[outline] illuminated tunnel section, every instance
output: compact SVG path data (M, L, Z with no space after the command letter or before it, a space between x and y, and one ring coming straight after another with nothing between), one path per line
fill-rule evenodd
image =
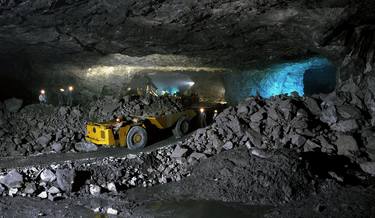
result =
M236 103L250 96L254 96L259 92L260 96L267 98L281 94L289 94L295 91L300 95L309 95L317 93L327 93L334 90L336 78L336 68L328 59L315 57L305 60L296 62L279 64L260 70L252 70L229 74L225 78L226 100L231 103Z
M148 76L151 80L157 89L158 94L162 94L167 93L173 95L179 92L183 92L193 86L194 84L193 80L188 76L180 73L175 72L173 73L153 73L148 75Z

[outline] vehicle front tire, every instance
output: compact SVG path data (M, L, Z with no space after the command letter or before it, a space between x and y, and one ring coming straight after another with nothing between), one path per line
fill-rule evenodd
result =
M148 141L148 135L146 129L140 126L132 126L128 132L126 139L127 145L130 150L133 150L142 148L146 146Z
M180 138L185 135L189 132L190 126L189 121L185 118L183 118L178 120L174 129L173 128L173 133L176 138Z

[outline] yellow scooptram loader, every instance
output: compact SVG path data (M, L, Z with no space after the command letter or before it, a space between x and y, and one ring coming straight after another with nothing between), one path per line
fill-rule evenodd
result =
M86 127L87 134L86 135L86 140L95 144L107 147L127 147L130 149L137 149L146 146L148 141L148 135L147 128L168 129L173 127L173 133L177 138L181 137L189 132L191 120L198 114L193 110L186 110L181 112L160 116L152 116L146 117L134 116L127 121L112 120L107 122L99 123L89 122Z

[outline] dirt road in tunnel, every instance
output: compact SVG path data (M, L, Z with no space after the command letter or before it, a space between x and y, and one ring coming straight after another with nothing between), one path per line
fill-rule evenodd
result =
M63 163L67 161L76 161L91 162L100 159L110 157L118 158L125 157L130 154L137 154L141 152L145 152L144 153L153 151L159 148L174 144L187 138L194 133L190 133L181 138L177 139L173 136L153 144L149 145L142 149L135 150L131 150L127 148L112 148L98 147L98 150L90 152L66 153L56 153L44 154L29 156L23 157L25 156L12 157L0 158L0 169L9 169L25 167L38 166L47 166L52 164L56 164Z

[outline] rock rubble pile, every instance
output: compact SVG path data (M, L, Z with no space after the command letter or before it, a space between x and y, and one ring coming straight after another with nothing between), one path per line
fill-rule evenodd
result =
M10 99L0 104L0 156L14 156L53 152L88 151L96 150L96 146L85 143L85 125L87 121L106 121L120 115L127 117L134 115L142 116L153 115L161 115L176 112L182 110L182 106L177 99L165 96L159 97L152 96L146 97L132 96L126 96L121 100L110 97L104 97L87 105L71 107L55 107L51 105L45 105L39 104L29 105L22 108L22 101L17 99Z
M48 105L29 105L23 108L19 111L9 112L6 107L0 107L1 115L0 136L0 152L1 156L9 156L26 155L49 152L53 151L58 152L66 152L74 149L75 144L84 140L84 116L82 110L78 107L55 107Z
M152 96L141 97L139 96L130 96L129 95L120 99L109 96L105 96L89 104L89 115L90 119L99 121L103 121L108 120L121 115L126 117L133 116L153 116L164 115L173 113L181 111L183 107L179 99L173 97L165 96L158 96L160 97Z
M244 145L252 149L258 149L257 153L271 149L289 148L301 152L321 152L348 156L354 159L368 157L373 159L373 141L375 132L367 118L364 108L359 104L340 98L346 93L339 93L336 98L336 92L326 96L306 97L300 97L295 94L291 96L284 95L276 96L266 99L255 97L248 98L237 106L228 108L218 115L214 123L205 129L200 129L190 138L182 143L180 151L186 152L192 149L200 155L209 156L237 146Z

